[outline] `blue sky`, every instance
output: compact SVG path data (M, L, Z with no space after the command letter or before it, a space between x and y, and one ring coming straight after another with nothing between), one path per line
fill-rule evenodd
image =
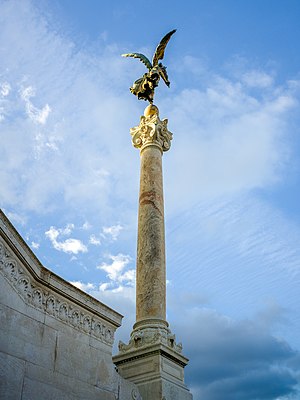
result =
M168 320L190 361L186 371L186 381L197 400L287 400L300 398L300 288L300 211L299 200L300 142L299 137L300 107L300 3L296 1L162 1L158 3L139 1L0 1L0 159L1 207L45 266L122 313L125 317L116 339L128 340L135 314L135 268L139 154L131 145L129 129L137 125L147 103L136 99L129 91L129 85L144 73L144 66L136 60L119 57L124 52L139 51L150 57L162 36L174 27L178 29L168 45L165 56L171 87L159 86L155 100L162 118L169 118L169 128L174 134L171 150L163 156L166 221Z

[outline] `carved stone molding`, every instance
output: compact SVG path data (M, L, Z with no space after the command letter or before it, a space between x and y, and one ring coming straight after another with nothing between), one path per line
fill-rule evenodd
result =
M177 353L182 354L182 344L178 343L177 345L175 335L173 335L169 329L161 326L150 326L137 329L133 330L129 341L128 345L127 345L121 341L119 343L119 351L121 354L146 347L151 345L160 344L164 345Z
M150 104L145 110L144 116L141 116L140 120L140 124L136 127L130 129L130 133L132 137L132 142L133 146L141 150L149 145L155 145L159 147L162 151L166 151L170 149L172 137L172 133L167 129L168 119L160 120L158 110L156 106Z
M111 346L114 341L114 328L105 324L91 313L87 312L56 293L38 284L28 273L25 268L5 245L1 240L0 242L0 273L23 300L28 305L47 314L64 323L80 331L90 335L98 339L102 342Z

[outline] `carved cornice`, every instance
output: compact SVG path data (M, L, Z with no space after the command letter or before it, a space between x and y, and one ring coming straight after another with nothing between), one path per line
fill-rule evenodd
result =
M94 315L79 307L48 288L37 283L2 240L0 240L0 273L23 300L28 305L84 333L92 336L104 343L112 346L114 341L114 327L107 324L102 321Z
M140 124L136 127L130 129L130 133L132 137L132 142L133 146L142 150L147 146L151 145L155 145L160 148L161 151L167 151L170 149L172 137L172 133L167 129L168 119L160 120L158 111L157 107L152 105L149 110L147 106L144 115L140 119Z
M121 326L122 315L88 294L82 291L48 269L44 267L0 208L0 235L12 251L15 256L24 267L27 272L38 285L49 287L51 291L55 292L63 298L65 297L86 311L104 320L115 329Z

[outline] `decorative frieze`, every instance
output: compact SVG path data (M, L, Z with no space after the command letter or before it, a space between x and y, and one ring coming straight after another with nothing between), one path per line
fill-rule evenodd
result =
M46 289L39 285L12 253L5 245L4 242L0 241L0 273L14 289L26 304L45 313L66 324L98 339L102 342L109 345L113 345L114 339L114 328L104 323L93 314L87 312L56 293Z

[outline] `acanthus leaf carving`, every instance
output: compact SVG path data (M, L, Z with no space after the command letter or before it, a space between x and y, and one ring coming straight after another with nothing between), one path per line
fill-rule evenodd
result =
M163 151L169 151L173 134L167 129L168 119L160 120L157 107L153 105L154 111L152 109L152 114L148 115L141 116L140 120L140 124L136 127L130 129L130 133L132 137L132 142L133 146L142 150L145 146L153 144L156 145Z
M119 352L122 353L126 353L126 352L156 344L162 344L173 350L178 353L182 353L182 343L176 343L176 339L174 334L172 334L168 328L154 327L144 327L137 330L135 330L131 333L131 337L128 344L121 341L119 343Z

